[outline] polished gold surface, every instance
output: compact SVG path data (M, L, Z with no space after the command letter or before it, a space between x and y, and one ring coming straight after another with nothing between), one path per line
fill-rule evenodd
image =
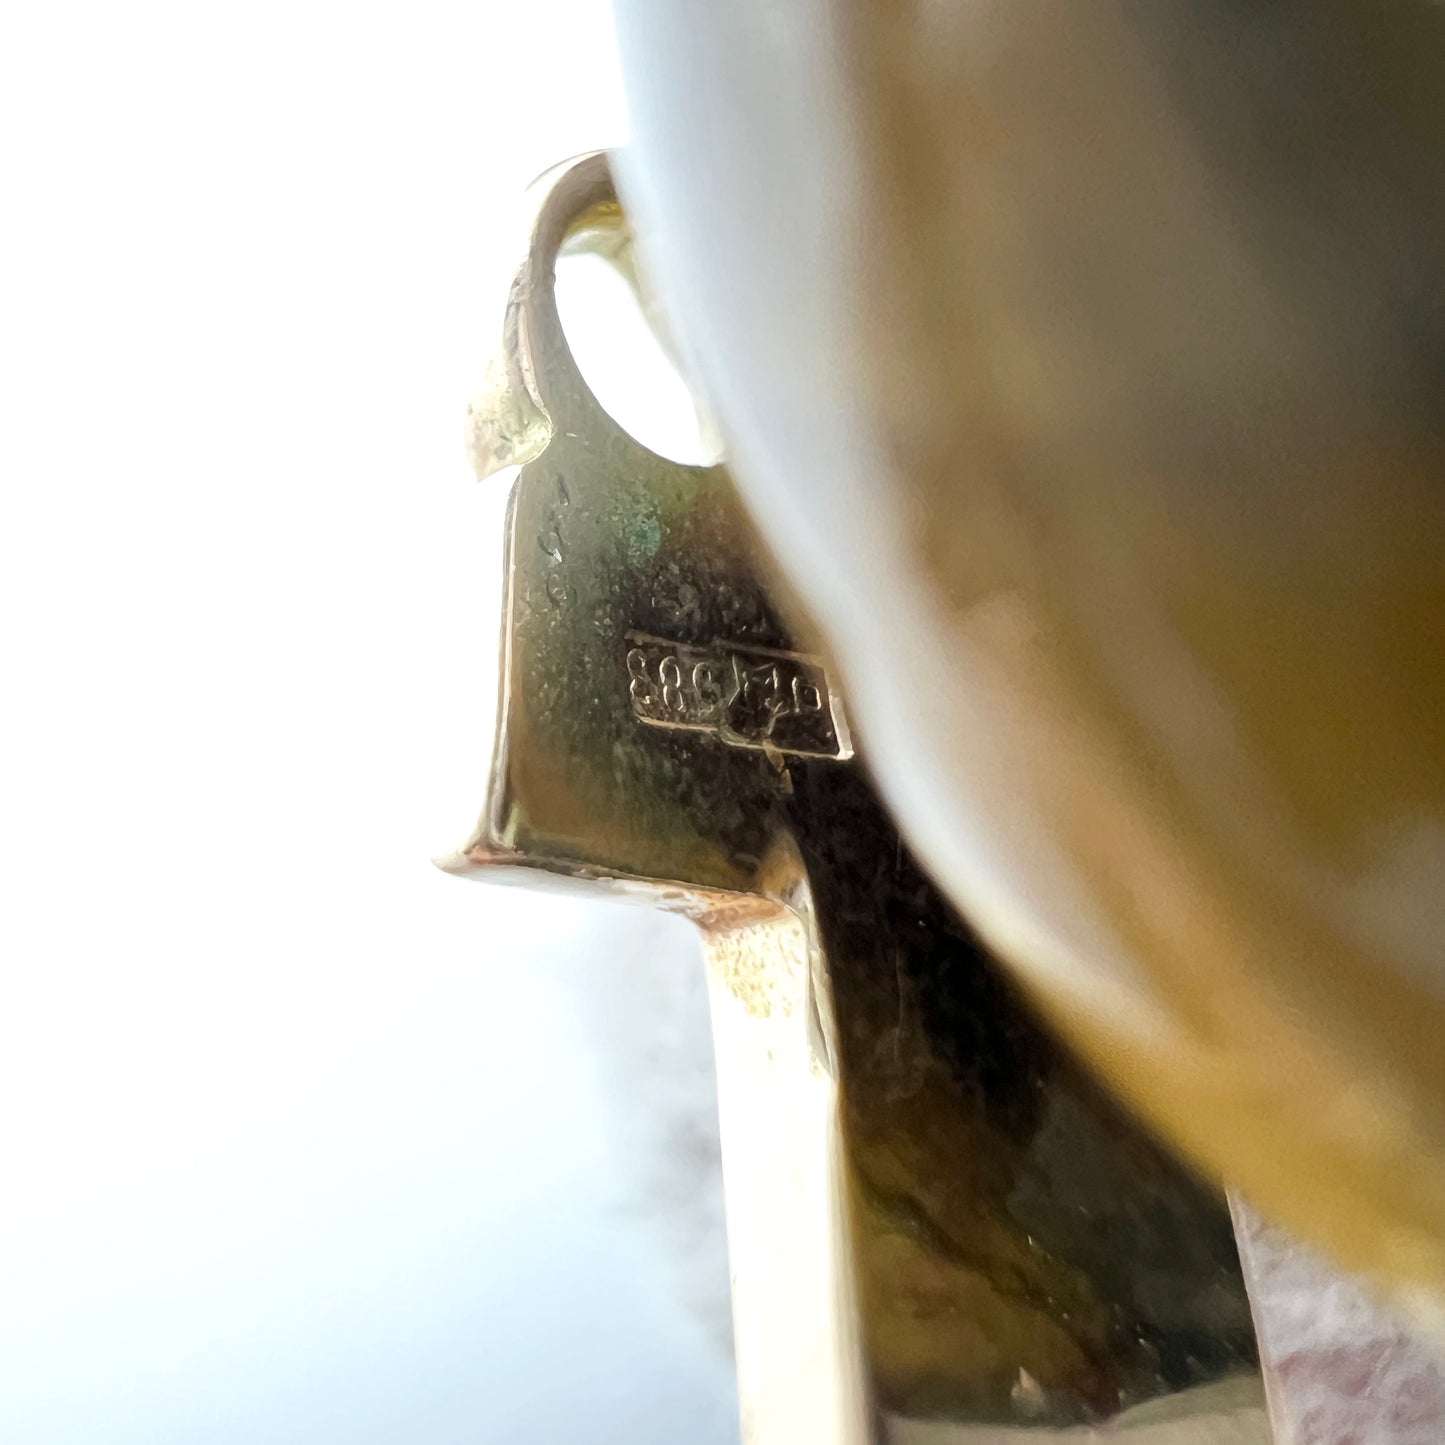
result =
M1169 1441L1266 1440L1251 1325L1224 1205L1128 1119L1044 1032L970 929L924 876L880 801L859 756L832 668L764 569L760 546L724 470L680 467L645 450L600 411L570 358L551 289L556 253L575 231L618 220L606 162L594 157L557 173L542 190L528 253L508 303L499 386L473 410L470 430L481 472L521 460L510 503L500 716L492 789L476 833L450 865L455 871L605 887L692 915L709 939L742 1400L749 1438L774 1442L882 1439L890 1420L930 1418L960 1441L1000 1438L974 1429L1046 1432L1141 1411L1169 1421ZM1236 1382L1224 1409L1220 1381Z

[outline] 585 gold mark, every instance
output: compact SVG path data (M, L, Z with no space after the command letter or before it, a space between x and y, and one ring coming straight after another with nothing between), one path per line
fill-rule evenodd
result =
M851 744L821 663L801 654L724 642L703 648L633 633L626 659L629 698L634 716L647 725L713 734L727 745L803 755L839 758L851 756Z

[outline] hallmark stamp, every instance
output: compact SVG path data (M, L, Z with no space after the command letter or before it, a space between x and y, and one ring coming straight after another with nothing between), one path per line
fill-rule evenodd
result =
M820 662L801 654L725 642L698 647L631 632L626 660L629 698L634 716L647 725L712 734L728 745L781 753L842 759L852 756L851 742Z

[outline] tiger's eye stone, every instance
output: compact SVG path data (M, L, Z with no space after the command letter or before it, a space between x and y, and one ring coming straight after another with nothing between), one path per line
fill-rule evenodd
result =
M739 484L775 558L816 618L883 793L927 870L1006 961L1031 998L1116 1088L1215 1176L1232 1179L1265 1211L1386 1285L1436 1329L1445 1321L1445 246L1445 9L1427 0L1276 5L1016 0L799 0L789 5L622 0L618 7L635 140L621 179L672 326L726 434Z

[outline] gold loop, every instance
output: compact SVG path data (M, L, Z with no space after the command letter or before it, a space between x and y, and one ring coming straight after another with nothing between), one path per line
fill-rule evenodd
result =
M598 152L547 171L534 185L544 192L535 216L527 257L514 297L521 309L518 337L529 390L556 427L561 419L592 424L600 419L621 430L597 400L575 360L560 317L555 288L557 258L568 251L588 249L605 253L625 247L625 221L606 154Z

